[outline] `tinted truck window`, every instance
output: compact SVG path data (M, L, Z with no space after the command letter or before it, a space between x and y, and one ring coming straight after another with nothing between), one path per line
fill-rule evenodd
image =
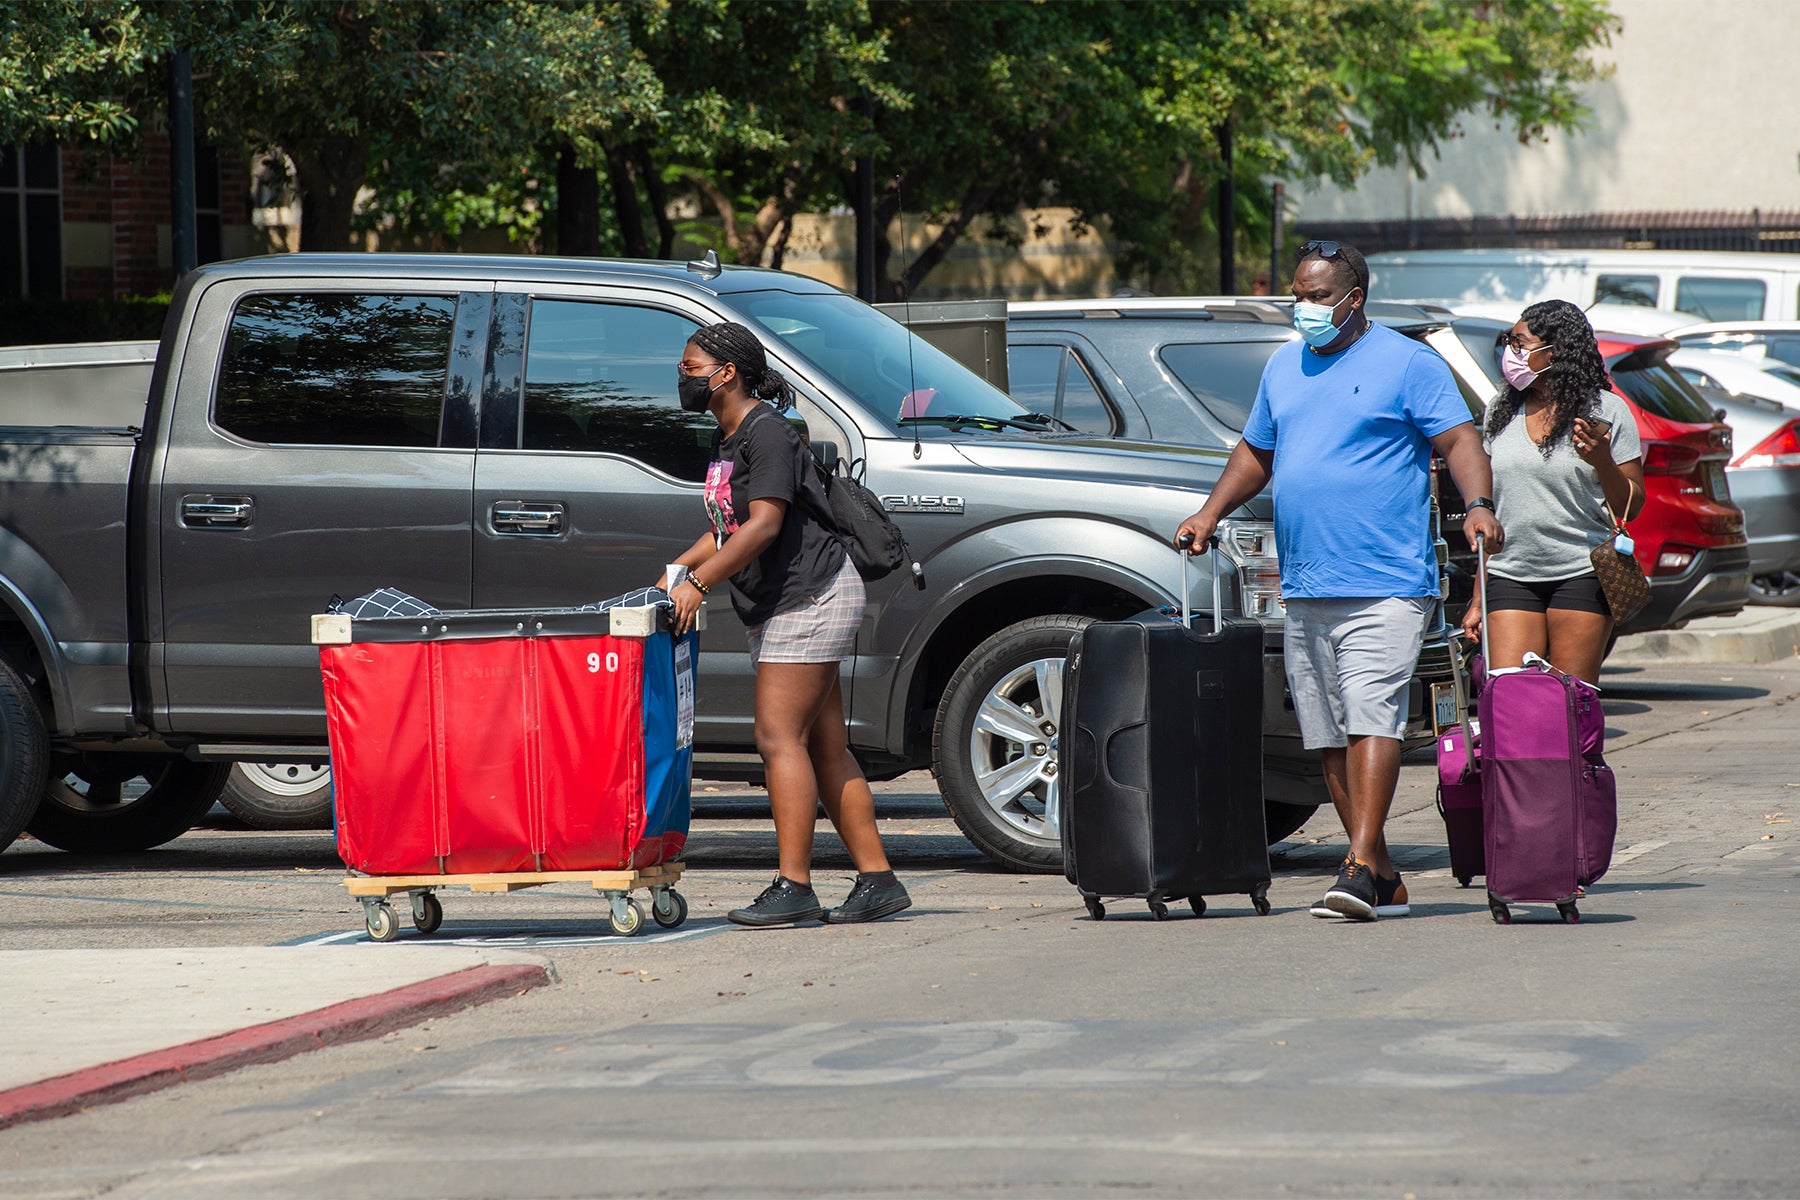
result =
M532 302L526 356L522 443L524 449L601 451L629 456L679 479L698 481L705 478L714 421L708 413L687 413L678 406L676 367L687 341L699 327L692 320L663 310L618 304L539 299Z
M456 307L453 296L324 294L252 295L239 302L229 329L214 410L217 427L248 440L267 443L425 447L437 445Z

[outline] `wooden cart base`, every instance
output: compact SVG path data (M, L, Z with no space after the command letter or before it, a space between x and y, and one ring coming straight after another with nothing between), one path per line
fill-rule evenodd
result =
M674 887L683 872L683 863L673 862L637 870L563 871L441 875L379 876L350 875L343 880L349 894L362 902L369 936L376 941L392 941L398 936L399 920L388 898L403 893L410 897L414 927L422 934L432 934L441 926L444 911L434 892L443 887L466 887L475 892L503 893L556 883L588 883L610 901L609 922L614 933L630 937L645 928L645 907L630 895L639 888L651 892L650 914L660 927L675 928L686 920L688 904Z

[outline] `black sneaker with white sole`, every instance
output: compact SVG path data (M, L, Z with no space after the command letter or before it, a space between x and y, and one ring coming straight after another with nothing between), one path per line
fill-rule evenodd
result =
M868 875L860 875L845 901L837 907L826 911L823 919L828 923L855 923L871 921L890 916L911 906L911 899L905 888L890 871Z
M1331 911L1351 920L1364 921L1374 920L1377 915L1378 896L1373 869L1352 856L1347 858L1340 869L1336 883L1328 890L1322 901L1323 906Z
M1376 917L1396 917L1410 915L1410 907L1408 893L1400 875L1397 871L1391 879L1375 875L1377 901L1374 910ZM1316 917L1343 919L1344 914L1329 907L1325 900L1321 900L1313 905L1310 911Z
M797 883L778 875L774 882L768 887L748 906L727 912L728 921L742 926L765 927L793 924L819 919L825 914L811 885Z

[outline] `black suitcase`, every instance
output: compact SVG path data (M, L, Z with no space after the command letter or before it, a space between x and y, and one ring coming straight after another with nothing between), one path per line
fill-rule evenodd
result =
M1063 779L1060 827L1066 877L1079 889L1094 920L1105 918L1104 898L1143 898L1158 920L1167 917L1169 900L1187 899L1201 915L1207 894L1248 894L1259 916L1268 914L1269 863L1262 791L1263 628L1252 618L1220 619L1220 553L1213 539L1213 632L1193 629L1187 611L1187 554L1182 554L1182 616L1167 608L1085 627L1072 642L1066 671L1059 770Z

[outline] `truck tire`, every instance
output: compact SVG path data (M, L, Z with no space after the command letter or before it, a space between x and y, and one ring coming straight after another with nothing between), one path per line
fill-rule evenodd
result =
M1065 614L1034 618L1006 627L979 645L960 665L944 691L933 728L933 767L945 805L961 830L975 846L996 863L1026 873L1061 873L1062 857L1057 812L1060 798L1057 757L1063 666L1071 639L1094 618Z
M7 664L0 660L0 851L11 844L26 827L36 810L45 788L48 768L48 746L42 711L28 684Z
M329 766L318 763L270 763L235 763L219 801L248 827L261 830L307 830L332 828L333 793Z
M27 830L41 841L72 853L112 854L139 851L167 842L189 830L218 800L230 775L230 763L198 763L175 757L83 753L55 756L52 774Z
M952 676L940 703L934 729L933 768L946 806L968 840L996 863L1022 872L1059 874L1062 870L1056 749L1060 721L1062 670L1069 642L1094 619L1073 614L1026 620L1003 629L978 646ZM1274 844L1302 827L1318 809L1315 805L1266 800L1264 805L1268 842Z

